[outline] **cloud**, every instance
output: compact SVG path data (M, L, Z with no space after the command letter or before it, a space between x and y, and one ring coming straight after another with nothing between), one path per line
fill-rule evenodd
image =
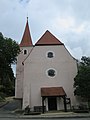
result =
M20 3L25 3L23 4L28 3L29 3L30 0L19 0Z
M77 28L72 29L72 31L77 33L81 33L85 30L85 26L86 25L82 24L76 27Z
M89 8L90 4L90 0L73 0L72 4L73 12L74 16L78 19L79 22L84 21L88 21L90 18L90 6Z
M80 60L80 59L83 55L83 52L81 47L77 47L77 48L72 49L72 53L74 57Z
M79 24L78 24L76 19L74 17L70 16L65 16L64 18L62 17L58 17L54 19L53 18L52 24L52 28L57 30L61 30L65 32L73 32L77 34L79 34L85 32L85 31L88 27L89 23L86 21L82 22Z
M27 12L28 14L29 20L29 24L31 33L34 43L41 37L44 32L48 29L59 39L67 46L69 47L72 52L75 56L79 58L79 54L81 58L81 54L84 55L89 55L90 51L89 49L90 47L90 39L89 41L90 35L90 13L89 15L90 7L90 0L56 0L11 0L0 0L0 30L6 37L10 37L13 39L14 39L19 42L21 41L25 26L26 22ZM76 51L78 51L78 55L76 56Z
M40 38L47 29L53 33L60 41L64 43L66 47L72 55L74 57L77 59L81 59L82 56L90 56L90 0L0 0L0 32L1 32L5 35L3 36L9 37L15 40L19 43L21 41L25 27L27 18L27 13L29 18L28 18L31 34L32 38L34 43ZM14 74L15 72L15 67L13 67L14 69Z
M74 18L69 16L65 16L64 19L62 16L60 17L61 16L57 17L54 19L53 18L52 24L52 28L58 30L67 31L74 27L75 26L75 22Z

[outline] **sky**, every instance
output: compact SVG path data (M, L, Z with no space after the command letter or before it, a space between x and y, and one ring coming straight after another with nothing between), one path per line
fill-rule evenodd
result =
M85 56L90 57L90 0L0 0L0 32L2 32L5 37L11 38L17 42L20 43L20 42L22 38L26 23L27 17L28 15L28 20L31 34L34 45L38 40L44 33L47 29L48 30L62 42L63 42L66 47L69 51L73 57L80 60L82 56Z

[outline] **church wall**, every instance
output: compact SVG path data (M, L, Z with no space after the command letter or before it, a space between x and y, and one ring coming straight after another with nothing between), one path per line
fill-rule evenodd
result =
M71 99L72 105L77 103L76 102L73 92L74 89L73 88L74 78L77 73L77 68L76 61L69 53L63 45L55 45L53 46L35 46L33 50L27 59L25 60L24 65L24 82L23 89L24 87L23 98L23 108L24 108L28 105L30 105L31 109L34 106L40 106L42 105L41 98L41 88L44 87L63 87L67 95L67 97L70 97ZM52 77L48 76L47 71L50 68L54 68L56 70L56 74L55 77ZM54 57L52 58L48 58L47 55L48 51L52 51L54 53Z

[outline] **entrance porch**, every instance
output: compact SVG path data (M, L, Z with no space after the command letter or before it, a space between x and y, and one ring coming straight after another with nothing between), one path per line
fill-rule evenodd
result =
M49 111L53 110L57 110L57 98L62 98L63 99L64 109L65 113L67 111L66 98L66 94L63 88L64 87L44 87L46 88L41 88L41 94L42 100L42 104L43 114L44 112L44 105L45 107L44 102L46 99L47 97L48 105L48 109Z

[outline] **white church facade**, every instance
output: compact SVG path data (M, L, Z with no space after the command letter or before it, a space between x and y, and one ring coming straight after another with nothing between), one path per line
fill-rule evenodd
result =
M46 111L53 110L63 110L67 111L67 110L69 106L68 104L72 105L76 105L76 99L74 95L74 90L73 86L74 82L74 77L76 76L77 72L77 64L76 59L74 59L66 48L64 44L60 41L51 33L47 30L42 36L36 43L37 44L33 45L32 40L30 33L28 22L28 19L26 25L22 40L20 44L21 53L18 55L16 71L16 79L15 94L15 98L20 99L21 99L22 103L22 109L23 109L28 106L33 109L37 108L37 109L41 107L44 111L44 106L46 110Z

